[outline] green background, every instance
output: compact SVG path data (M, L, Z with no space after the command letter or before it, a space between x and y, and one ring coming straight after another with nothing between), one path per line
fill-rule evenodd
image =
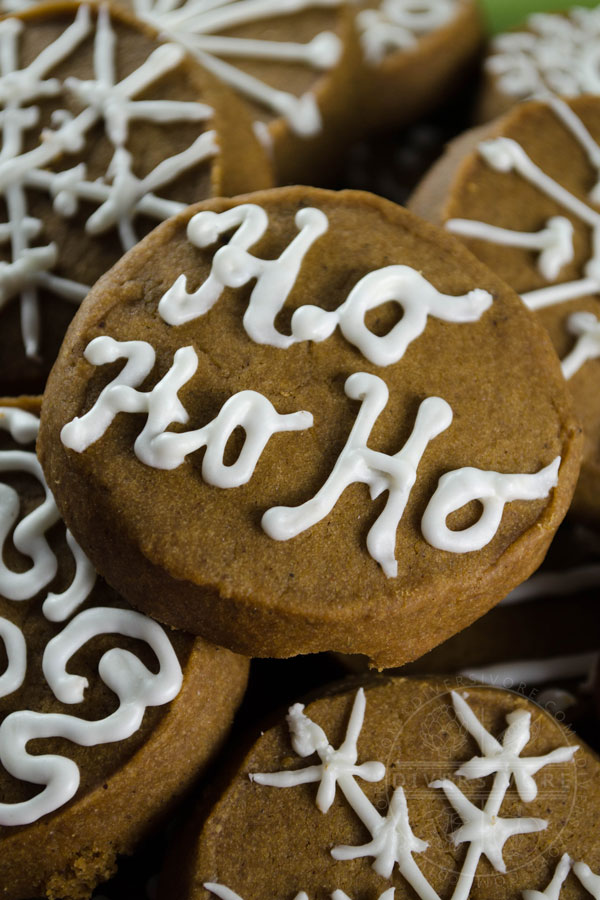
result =
M489 27L493 31L502 30L513 25L521 24L529 13L536 12L563 11L573 5L592 7L598 5L598 0L576 0L575 4L567 0L480 0L485 12Z

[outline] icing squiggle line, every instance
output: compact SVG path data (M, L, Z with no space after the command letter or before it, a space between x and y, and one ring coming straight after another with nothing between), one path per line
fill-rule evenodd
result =
M130 610L97 607L82 612L47 644L43 658L44 674L57 699L65 703L82 702L87 679L66 672L68 661L86 642L95 636L114 632L144 641L151 647L159 662L159 672L154 674L131 652L120 649L110 649L99 661L99 674L104 682L119 697L119 709L97 722L61 714L20 711L9 714L0 725L0 760L7 771L16 778L46 787L31 799L13 804L0 803L0 825L22 825L31 823L61 806L74 796L79 786L79 769L73 761L57 755L31 755L27 753L27 743L38 738L62 737L84 746L125 740L139 729L146 707L161 705L173 699L181 689L182 675L176 654L162 628L150 619Z
M85 357L94 365L102 365L125 357L127 363L115 380L105 387L89 412L65 425L60 433L63 445L81 453L103 434L119 412L147 413L146 425L134 443L134 452L144 464L157 468L171 470L181 465L187 455L206 446L201 475L206 482L224 488L232 488L246 483L251 477L267 442L276 432L303 430L312 426L313 418L310 413L303 411L281 416L265 397L255 391L242 391L229 398L216 418L202 428L188 432L166 432L166 428L173 423L186 423L189 417L177 395L182 386L187 383L196 371L198 359L192 346L176 350L172 367L150 392L135 391L154 366L155 354L152 346L142 341L120 342L106 336L95 338L86 348ZM223 457L228 440L235 429L241 426L245 432L244 445L234 465L225 466Z
M6 697L21 687L25 678L27 663L27 648L23 634L20 628L5 618L0 617L0 635L4 644L8 661L6 670L0 677L0 697Z
M61 518L44 476L41 465L32 451L2 451L0 455L0 472L24 472L35 477L45 492L45 501L17 523L13 535L13 542L16 549L32 560L32 566L24 572L15 572L8 568L0 553L0 593L9 600L22 601L31 599L50 583L57 574L58 562L46 538L47 533ZM50 593L44 601L42 611L50 621L65 621L88 596L96 580L96 572L67 530L67 540L75 561L75 573L71 586L60 595ZM38 417L21 409L9 407L0 407L0 429L8 431L17 443L30 443L35 440L39 427ZM0 484L0 548L4 546L19 516L20 500L18 493L7 484Z
M465 323L478 321L493 302L491 294L479 288L460 296L452 296L441 293L417 271L407 266L393 265L368 273L354 287L343 304L329 312L313 305L305 305L295 310L291 320L291 335L285 335L275 329L275 322L296 282L304 257L316 240L328 230L328 219L322 211L308 207L299 211L294 220L300 232L276 260L262 260L249 253L249 248L263 237L269 226L267 212L257 205L245 204L220 213L203 211L193 216L188 224L187 237L193 245L203 249L210 246L231 229L236 229L227 245L220 248L214 255L209 276L194 293L187 293L187 277L182 274L160 300L158 306L159 315L170 325L178 326L206 314L220 298L225 287L238 288L256 279L243 320L244 330L257 343L284 349L303 341L322 342L331 336L338 326L348 342L356 346L368 360L379 366L387 366L397 362L403 357L410 343L424 332L429 315L448 322ZM365 318L368 312L392 300L401 307L404 315L386 336L378 336L367 328Z

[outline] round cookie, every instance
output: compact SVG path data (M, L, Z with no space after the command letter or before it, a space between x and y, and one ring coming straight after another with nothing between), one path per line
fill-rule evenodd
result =
M474 62L483 40L484 27L480 5L475 0L381 0L361 0L357 23L363 58L362 70L356 86L362 125L368 129L403 125L426 113L447 97L461 81Z
M598 896L600 841L598 837L598 796L600 792L600 760L547 712L514 692L441 680L379 679L366 684L364 689L342 684L306 707L299 703L290 708L287 719L263 734L230 773L213 809L186 829L161 880L159 897L191 900L278 897L342 900L346 897L435 900L444 897L503 900L558 897L558 881L565 881L561 898L575 900ZM556 892L546 891L553 877Z
M103 5L99 9L73 3L48 3L3 20L0 26L3 60L0 90L3 124L3 147L0 162L0 186L4 207L0 253L0 392L15 394L42 388L73 313L93 283L152 227L198 199L271 186L271 165L251 129L251 121L236 96L176 45L159 44L155 33L125 14Z
M600 79L598 69L598 43L600 39L600 8L588 9L577 6L563 13L537 13L529 16L524 26L496 36L492 39L484 64L484 82L478 105L478 118L487 121L505 113L517 102L550 92L566 97L600 93Z
M0 400L0 534L3 542L0 569L0 837L0 881L2 898L13 900L43 896L53 900L82 900L115 872L117 855L127 853L158 824L219 750L244 692L248 661L180 632L170 632L129 607L96 573L63 525L34 452L40 405L39 399Z
M356 75L360 62L360 51L354 25L353 4L343 0L297 0L291 3L269 0L258 3L241 3L237 0L179 0L168 5L156 0L126 0L138 16L171 40L180 42L207 68L228 85L243 99L253 119L256 133L273 156L278 183L312 183L337 169L337 159L344 151L350 137L359 129L354 100Z
M538 566L569 503L579 464L580 438L558 363L545 333L509 288L447 235L375 195L297 187L200 204L158 228L96 285L71 327L46 392L39 447L44 468L66 521L104 576L133 603L159 619L249 655L280 657L323 650L366 653L380 668L411 660L474 620Z
M600 521L600 301L600 277L594 244L600 231L600 195L597 186L600 171L600 98L581 97L567 103L559 98L524 103L487 128L475 130L458 139L426 177L410 201L411 209L456 234L487 265L499 273L522 297L549 332L574 398L576 412L583 426L585 439L582 470L572 512L594 523Z

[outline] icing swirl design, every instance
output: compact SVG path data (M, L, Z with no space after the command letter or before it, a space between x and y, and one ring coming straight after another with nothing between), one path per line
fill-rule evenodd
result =
M119 706L113 713L95 722L59 713L41 713L25 709L9 713L0 724L0 761L7 772L19 779L44 786L43 790L27 801L0 804L0 825L26 825L59 808L76 794L80 779L78 766L72 760L56 755L31 755L27 750L28 742L39 738L62 737L84 746L125 740L140 728L146 707L167 704L178 694L182 683L182 671L173 647L162 627L150 619L132 610L95 606L78 613L47 644L43 652L42 665L44 676L56 699L65 704L83 703L87 679L67 671L68 662L88 641L100 635L113 633L143 641L150 647L159 663L158 673L152 673L131 651L115 648L104 653L97 668L101 679L118 697ZM32 451L0 451L0 471L32 474L46 494L43 503L18 522L13 534L14 547L34 562L24 573L15 573L3 562L0 568L0 594L10 601L33 600L57 575L58 561L47 541L46 532L60 520L57 507L44 479L40 464ZM96 581L96 572L67 530L66 538L75 562L75 574L71 584L62 594L48 593L42 607L42 614L52 622L65 622L90 595ZM8 667L0 678L0 696L9 696L25 682L27 664L27 646L22 630L7 618L0 617L0 633L8 658ZM37 417L18 408L4 407L0 409L0 428L6 429L17 443L28 444L35 440L39 424ZM19 516L20 502L16 490L0 483L0 531L3 546Z

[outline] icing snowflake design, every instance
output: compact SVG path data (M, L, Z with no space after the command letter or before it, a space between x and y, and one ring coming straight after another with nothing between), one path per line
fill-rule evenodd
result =
M341 8L347 0L294 0L284 3L279 0L131 0L136 14L170 39L179 42L215 75L248 99L256 103L273 115L284 118L293 132L301 137L310 137L321 131L322 119L315 95L309 91L299 97L280 88L276 88L238 68L232 60L243 59L307 66L317 71L327 71L338 63L343 50L340 38L334 32L320 32L309 43L243 38L225 33L238 26L293 14L306 10ZM259 138L265 143L271 143L265 124L258 121L255 126Z
M81 199L97 207L85 224L86 231L94 236L116 228L125 251L138 241L132 223L139 213L161 221L180 211L185 205L164 199L155 194L184 172L218 153L214 131L205 131L183 152L164 159L142 179L135 176L133 155L127 149L128 130L132 122L143 121L164 125L182 121L203 123L212 116L212 109L203 103L156 100L136 101L136 97L177 67L185 54L179 45L167 44L157 47L135 71L120 81L115 80L117 44L108 11L101 7L95 25L88 7L80 7L72 24L27 66L19 69L19 43L25 25L17 19L6 19L0 23L0 125L3 139L0 154L0 190L6 205L8 222L0 223L0 242L11 245L11 261L0 263L0 308L12 299L20 298L23 339L27 356L36 357L39 345L39 290L48 290L71 302L80 303L90 286L57 276L53 271L59 262L59 249L54 243L32 246L32 241L43 241L43 221L28 215L27 190L43 191L52 198L54 211L67 219L75 214ZM87 181L85 163L56 173L47 168L70 154L83 152L91 128L101 123L114 152L103 178ZM54 68L71 56L94 29L94 78L84 81L70 76L63 81L49 76ZM52 127L41 132L39 144L28 151L23 148L40 121L36 101L56 98L58 104L65 93L76 99L83 109L76 117L58 107L53 112Z
M582 885L595 900L600 900L600 875L595 875L591 870L588 865L582 862L573 862L568 854L563 854L558 864L552 879L544 891L527 890L522 892L523 900L559 900L562 887L568 875L571 871Z
M538 254L538 271L550 285L521 295L530 310L536 311L557 304L600 293L600 199L600 147L583 123L567 103L557 97L547 97L545 101L561 123L581 146L596 174L596 181L589 195L589 203L581 200L548 175L532 161L522 146L511 138L501 137L481 142L478 153L493 170L503 173L514 173L536 188L540 193L559 204L564 210L591 229L592 256L584 266L583 277L570 282L559 282L561 270L574 259L574 231L572 223L566 216L554 216L539 232L527 233L499 227L475 220L455 218L447 221L444 227L459 236L478 239L499 245L532 250ZM563 374L569 379L589 360L600 358L600 320L592 312L576 311L567 318L565 327L575 340L572 349L562 361Z
M382 62L390 52L408 50L415 46L419 38L446 25L455 16L458 6L457 0L382 0L379 9L367 9L358 14L357 19L365 60L374 65Z
M492 54L485 62L486 70L496 77L500 90L513 97L525 98L549 90L563 96L572 97L587 93L596 94L600 92L600 82L598 42L600 38L600 10L576 7L563 15L539 14L531 15L527 20L527 30L503 34L495 38L492 43Z
M302 758L317 753L322 763L299 769L272 773L252 773L249 777L254 783L280 788L288 788L307 783L319 783L316 799L317 806L324 814L331 808L337 785L352 809L371 834L371 841L361 846L336 846L330 852L335 860L348 860L366 857L373 858L372 867L382 877L390 879L395 867L422 900L439 900L438 895L421 871L413 855L426 852L428 844L413 833L410 823L408 804L402 787L397 787L392 795L386 816L382 816L364 793L356 779L379 781L386 774L383 764L374 761L357 765L358 753L357 744L363 724L366 702L362 687L356 695L344 742L337 752L331 747L322 728L305 715L301 703L292 707L287 718L294 751ZM528 817L504 818L499 813L512 780L522 801L530 802L538 795L534 776L547 765L572 761L578 746L560 747L541 757L520 756L530 739L531 714L521 709L507 714L507 729L501 742L487 731L464 698L456 692L451 692L451 698L458 721L479 745L483 756L474 757L459 768L455 774L471 780L494 775L492 786L483 808L476 807L451 780L445 779L434 781L429 788L442 789L463 823L450 837L455 845L466 843L468 847L451 900L468 900L481 856L486 856L498 873L506 872L502 849L508 840L523 834L545 830L548 823L543 819ZM223 900L235 900L235 896L216 892L215 885L204 885Z
M281 88L275 88L264 81L243 71L235 65L235 59L304 65L318 71L326 71L336 67L344 48L340 39L334 32L320 32L309 43L255 39L231 36L228 31L240 25L298 13L304 10L342 8L347 0L293 0L284 4L279 0L142 0L132 0L136 14L170 39L179 41L219 78L272 115L283 117L296 136L307 138L318 134L322 127L322 119L315 94L309 90L299 97ZM365 58L374 63L381 61L389 51L411 48L420 36L444 25L455 13L458 0L382 0L379 10L363 10L356 18ZM264 122L256 121L255 130L263 143L270 144L269 134Z
M0 825L26 825L59 808L76 794L80 781L79 768L72 760L56 755L29 755L26 744L38 738L61 737L85 746L124 740L140 728L146 707L166 704L179 693L183 675L174 649L161 626L133 610L97 606L76 612L92 593L97 573L67 530L66 540L75 560L75 572L71 585L61 594L47 593L41 612L50 622L69 622L47 643L42 656L43 674L56 699L67 705L83 702L88 679L67 671L68 664L77 651L91 639L102 634L119 634L147 642L159 662L159 672L153 673L130 651L113 648L102 656L98 668L101 679L119 698L119 707L105 718L93 721L69 715L22 710L9 713L0 724L0 764L16 779L43 786L43 790L27 801L0 804ZM9 601L30 601L51 584L58 571L58 561L47 540L48 531L60 522L60 516L36 455L31 450L0 451L0 473L24 473L35 478L45 493L43 502L22 518L18 492L0 481L0 595ZM0 615L0 636L7 654L7 667L0 679L0 697L8 696L23 686L27 671L27 645L21 628ZM27 445L35 441L40 423L36 416L22 409L0 407L0 429L9 432L16 444ZM15 548L32 562L29 569L15 573L3 562L6 543L10 534Z

